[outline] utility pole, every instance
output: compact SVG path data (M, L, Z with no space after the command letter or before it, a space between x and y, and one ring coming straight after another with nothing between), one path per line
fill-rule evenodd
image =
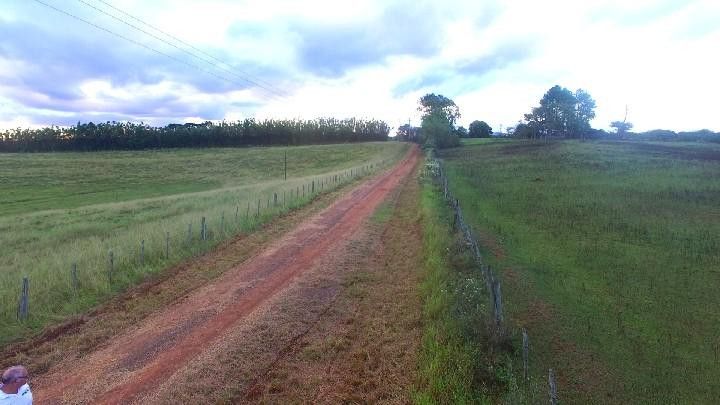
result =
M626 123L628 111L628 106L626 103L625 114L624 118L623 123Z

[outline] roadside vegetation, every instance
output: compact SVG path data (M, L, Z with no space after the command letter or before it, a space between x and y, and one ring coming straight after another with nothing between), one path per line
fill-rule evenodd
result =
M209 250L238 233L250 232L274 216L306 203L320 193L391 164L404 155L408 145L393 143L364 143L352 145L334 145L280 148L218 149L100 153L32 154L28 155L6 154L0 156L5 191L0 198L0 237L0 341L7 342L29 335L72 314L81 313L152 274L195 255ZM16 319L22 276L29 276L29 318L21 323ZM201 223L204 216L207 226L207 238L203 241ZM284 158L287 151L288 178L284 180ZM71 276L75 264L77 280Z
M594 142L566 141L545 142L496 140L441 151L451 187L484 247L484 256L502 278L509 321L515 330L525 327L529 332L531 377L545 396L548 367L556 370L560 400L566 403L712 403L720 394L716 381L720 378L720 341L716 332L720 319L719 271L720 263L720 147L710 143ZM441 256L443 244L428 253ZM514 356L515 369L521 369L520 356ZM429 231L430 242L443 232Z
M419 359L419 373L418 384L413 398L415 403L423 404L450 403L493 403L507 399L523 400L525 396L518 390L517 379L513 372L511 358L513 350L505 330L499 331L494 328L491 299L481 272L460 234L452 229L453 216L432 176L423 180L421 206L424 229L424 275L422 286L424 329Z

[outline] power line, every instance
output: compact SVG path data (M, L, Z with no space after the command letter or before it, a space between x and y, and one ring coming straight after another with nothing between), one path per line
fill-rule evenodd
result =
M163 30L136 17L104 0L95 0L122 14L172 39L215 61L225 65L230 65L214 56L171 34ZM273 84L258 78L252 78L256 81L266 85L283 94L280 95L287 96L286 92L274 86ZM232 68L249 77L253 77L249 73L237 68ZM228 72L232 72L229 69Z
M237 77L242 80L261 88L275 95L282 97L285 95L277 90L260 83L258 80L249 78L238 74L217 64L212 61L199 56L170 42L127 21L93 5L84 0L77 0L81 3L120 22L155 39L173 47L180 51L204 62L218 69ZM163 33L182 43L195 49L196 48L162 31L151 26L154 29ZM100 2L127 15L130 15L103 1ZM143 22L137 18L130 16L146 25L150 26L149 24Z
M171 59L177 62L211 75L215 77L233 84L235 84L243 86L244 84L240 83L217 74L216 73L205 69L197 65L175 57L171 55L144 44L140 42L113 31L87 20L49 4L41 0L34 0L34 1L51 9L92 26L98 29L120 38L124 40Z

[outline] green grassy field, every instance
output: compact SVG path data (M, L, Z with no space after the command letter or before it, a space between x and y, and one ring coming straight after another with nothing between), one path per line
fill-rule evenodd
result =
M530 336L533 386L545 387L548 367L556 370L561 401L568 403L711 403L720 397L720 338L717 332L720 321L720 188L720 145L698 143L568 142L539 143L499 140L447 150L439 154L445 161L451 188L485 248L485 258L502 278L509 320L516 330L526 326Z
M18 339L73 314L85 311L149 275L211 248L237 233L250 231L273 216L311 201L314 181L315 194L332 189L361 175L378 170L397 161L407 149L407 145L396 143L365 143L284 148L196 149L129 152L32 154L0 154L0 173L3 189L0 202L0 343ZM30 279L30 318L23 323L15 320L23 275ZM200 241L201 217L207 218L209 238ZM78 289L72 288L71 267L77 263ZM284 179L284 152L287 156L288 178ZM113 275L110 283L110 250L113 256ZM144 239L145 251L141 259L141 244ZM164 257L169 245L169 257Z

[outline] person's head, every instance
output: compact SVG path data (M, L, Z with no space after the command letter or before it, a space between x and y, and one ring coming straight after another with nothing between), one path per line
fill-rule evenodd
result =
M29 379L29 375L27 370L25 367L18 365L9 368L3 372L2 377L2 381L3 385L2 390L7 393L17 393L20 387L27 383Z

